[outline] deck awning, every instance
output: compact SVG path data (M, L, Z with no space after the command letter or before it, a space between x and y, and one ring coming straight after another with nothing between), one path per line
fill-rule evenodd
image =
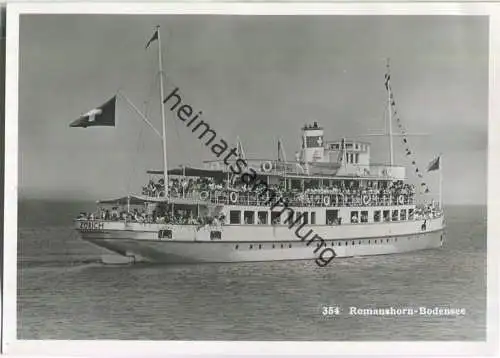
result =
M225 178L228 174L220 170L201 169L197 168L186 167L184 168L177 168L168 170L169 175L187 176L200 177L211 177L221 179ZM165 171L161 170L150 170L146 173L154 175L163 175Z
M126 196L114 199L104 200L99 200L97 204L123 205L128 205L126 204L135 205L141 205L145 203L158 202L164 202L168 199L161 197L150 197L139 195L129 195L131 196Z
M157 197L151 197L139 195L131 195L129 196L124 196L119 198L106 200L100 200L96 202L99 204L108 205L125 206L129 204L132 205L143 205L147 203L166 203L178 205L202 205L208 207L216 207L221 205L215 204L197 199L179 198L169 197L171 198Z

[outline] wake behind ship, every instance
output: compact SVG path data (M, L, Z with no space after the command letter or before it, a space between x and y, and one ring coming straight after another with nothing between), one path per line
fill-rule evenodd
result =
M297 260L311 259L321 266L325 266L335 258L399 253L439 247L443 245L445 224L439 185L439 201L426 202L418 199L428 198L430 190L424 182L418 187L408 182L406 167L393 164L393 142L392 123L395 103L390 84L390 76L388 70L385 84L388 95L388 132L390 159L388 164L375 164L370 161L370 143L354 139L342 138L332 141L325 140L323 128L316 122L304 126L301 131L302 147L293 160L287 160L281 140L278 145L278 156L274 159L254 159L246 157L240 142L237 147L237 159L246 162L247 169L254 173L254 180L250 182L234 170L234 164L223 160L207 161L204 168L183 167L168 170L166 146L166 118L162 101L162 135L154 128L145 116L123 95L125 99L163 140L163 170L148 172L150 179L139 194L99 202L98 210L94 213L81 213L74 223L82 239L122 256L131 262L142 261L168 263ZM114 126L115 98L89 112L71 124L75 127L84 127L104 125ZM158 27L147 46L158 41L160 74L162 69L160 32ZM428 171L438 170L441 179L442 159L440 155L428 166ZM403 143L408 144L400 119L395 118L402 133ZM164 99L163 79L160 75L160 97ZM417 167L416 172L419 179L424 177ZM407 148L407 157L413 153Z

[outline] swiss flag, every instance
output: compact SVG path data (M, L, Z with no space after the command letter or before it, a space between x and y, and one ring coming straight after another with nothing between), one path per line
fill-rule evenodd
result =
M115 126L115 112L116 96L115 96L102 105L89 111L81 116L70 124L70 127L80 127L85 128L91 126Z

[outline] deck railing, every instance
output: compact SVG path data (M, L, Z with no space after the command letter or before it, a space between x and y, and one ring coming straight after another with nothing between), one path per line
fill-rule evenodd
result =
M347 221L340 224L336 223L324 224L309 224L315 226L332 226L351 225L366 224L368 223L373 224L377 224L393 222L406 222L426 220L436 219L443 216L443 211L435 211L437 212L418 213L420 214L414 213L406 218L404 219L381 218L377 221L373 222L364 221L352 222ZM103 219L96 216L95 218L80 217L75 219L78 222L94 223L94 225L106 223L121 223L125 224L130 223L149 224L172 225L186 225L199 227L204 225L199 223L169 222L162 220L157 221L155 220L148 220L138 221L134 219L129 219L125 220L120 218L115 218ZM249 225L271 225L267 223L258 223L248 224ZM280 226L281 225L288 225L288 223L275 223L274 225ZM224 223L220 223L220 225L225 225ZM98 228L103 229L103 226Z
M280 194L273 198L269 193L262 195L255 192L221 191L193 191L186 193L171 193L170 198L175 199L226 205L259 206L268 206L281 197L288 202L289 206L304 207L362 207L379 206L412 205L416 205L416 199L413 193L378 194L368 193L347 194L337 193L297 193L289 192Z

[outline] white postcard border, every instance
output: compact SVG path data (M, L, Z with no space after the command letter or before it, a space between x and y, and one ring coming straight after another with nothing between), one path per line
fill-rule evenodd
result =
M3 349L6 354L49 355L90 355L94 354L116 356L172 355L203 354L217 355L224 354L253 355L263 354L270 355L377 355L402 354L443 355L491 355L498 346L498 255L500 248L498 241L500 231L498 222L500 191L500 185L488 185L488 218L492 218L488 223L487 257L488 261L487 342L310 342L192 341L36 341L17 340L16 307L17 273L17 198L18 176L18 113L19 47L19 14L57 14L189 14L282 15L482 15L490 16L490 48L489 117L488 184L496 183L500 174L499 158L496 154L500 154L500 80L493 75L500 73L499 60L495 61L496 56L500 57L500 5L490 3L308 3L121 3L10 3L7 8L6 81L5 176L4 239L4 266Z

